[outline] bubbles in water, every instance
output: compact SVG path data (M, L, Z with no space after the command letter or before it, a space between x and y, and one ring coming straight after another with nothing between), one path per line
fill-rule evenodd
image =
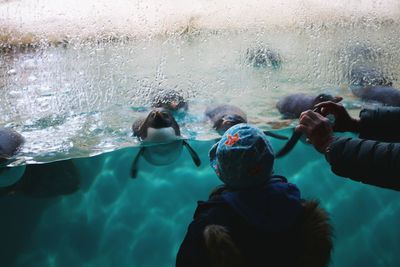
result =
M313 94L324 92L344 96L349 103L359 103L347 88L358 77L354 73L359 66L370 73L378 73L397 87L400 70L399 33L400 4L396 1L338 1L331 3L320 1L263 1L253 0L245 2L217 1L206 2L194 0L175 3L154 0L145 2L120 0L115 2L98 1L94 4L88 1L75 6L75 2L40 0L33 3L23 0L0 3L0 88L2 92L0 104L0 125L10 125L28 138L23 154L36 159L49 160L56 154L67 157L92 154L136 144L130 136L130 126L137 117L144 116L151 107L153 98L166 90L176 90L189 103L186 115L178 118L184 135L189 138L206 139L214 134L210 126L203 122L203 113L207 105L226 103L237 105L248 113L249 121L266 128L280 125L281 118L275 107L277 100L290 93L301 92Z

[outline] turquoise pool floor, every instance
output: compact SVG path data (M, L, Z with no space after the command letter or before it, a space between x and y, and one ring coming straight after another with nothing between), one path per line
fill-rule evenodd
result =
M29 165L26 170L39 183L24 195L18 192L0 197L0 209L1 213L0 228L2 239L0 247L1 266L48 267L95 266L174 267L176 253L183 238L196 206L196 201L206 199L210 191L219 181L209 166L207 153L214 141L198 141L190 143L198 152L204 164L196 169L185 149L180 160L169 166L153 167L141 159L138 179L131 179L129 175L130 165L139 148L127 148L89 158L80 158L42 165ZM400 217L400 193L361 184L333 175L324 159L308 145L300 143L289 156L276 161L275 173L284 175L299 186L304 198L317 198L330 213L335 231L333 258L331 266L354 267L400 266L400 232L397 227ZM62 196L53 195L63 191L63 186L74 193ZM282 145L282 141L272 140L276 150Z

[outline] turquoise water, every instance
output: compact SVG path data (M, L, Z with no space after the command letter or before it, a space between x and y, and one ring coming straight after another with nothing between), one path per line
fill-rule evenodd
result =
M214 141L192 141L191 144L203 160L200 168L195 167L185 149L178 162L162 167L154 167L141 159L138 179L131 179L129 175L130 164L138 151L137 147L126 148L92 157L80 158L38 165L28 165L24 176L26 180L35 177L35 183L31 184L32 190L0 196L1 221L0 225L2 240L0 247L1 266L126 266L167 267L174 266L175 256L191 219L198 200L206 199L211 189L220 183L208 163L207 153ZM331 266L400 266L400 258L397 253L400 248L400 233L397 228L400 215L399 193L393 191L365 185L335 176L322 156L313 150L310 145L299 143L287 157L276 161L275 171L299 186L304 198L317 198L330 213L335 232L333 259ZM277 150L283 143L278 140L271 140ZM290 130L285 130L280 133L290 134ZM55 195L70 192L66 195Z

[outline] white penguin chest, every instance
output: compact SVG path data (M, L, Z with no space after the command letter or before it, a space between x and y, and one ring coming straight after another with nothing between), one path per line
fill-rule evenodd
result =
M147 130L147 137L142 141L149 142L166 142L180 139L180 137L175 134L175 130L171 127L161 128L157 129L149 127Z
M147 134L147 138L142 141L145 143L151 143L151 145L147 146L143 155L144 158L150 163L154 165L166 165L170 164L179 158L182 150L182 140L180 136L176 136L175 131L171 126L167 128L162 128L158 129L152 128L148 128Z

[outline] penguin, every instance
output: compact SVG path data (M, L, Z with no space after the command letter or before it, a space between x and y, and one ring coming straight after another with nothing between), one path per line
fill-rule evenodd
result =
M275 154L275 158L280 158L284 156L290 152L301 138L304 135L302 134L304 133L300 132L293 131L292 135L282 148ZM313 110L314 112L321 113L321 107L314 107ZM343 98L339 97L337 102L340 102L342 99Z
M265 67L270 66L274 69L278 69L280 68L282 63L282 59L278 52L272 50L268 48L262 47L256 47L254 48L248 48L246 52L246 57L247 61L255 67Z
M222 135L226 130L235 125L241 123L247 123L247 116L243 110L236 106L225 104L221 104L223 105L210 106L206 109L205 113L205 117L209 119L212 123L213 127L218 133Z
M151 100L151 107L154 108L164 108L169 110L172 112L182 111L186 112L188 109L188 103L180 93L174 90L164 90L166 91L161 91L160 93L153 96Z
M377 68L366 65L356 65L351 68L350 73L350 83L351 87L359 87L380 86L389 87L393 85L393 83L390 78L385 75L382 70Z
M361 100L366 101L371 101L380 103L387 106L399 107L400 105L400 90L390 86L366 86L368 87L358 88L352 88L351 90L353 94L361 99Z
M221 104L214 106L209 106L205 111L205 117L210 120L214 128L220 135L224 134L226 130L235 125L241 123L247 123L247 116L245 112L238 107L233 105L225 104ZM264 131L264 135L265 134L272 137L283 140L289 139L285 136L284 136L268 131Z
M131 177L136 178L138 170L138 163L141 156L148 162L154 165L168 165L175 161L180 156L183 146L185 146L190 154L195 165L200 167L201 161L195 150L181 137L180 128L172 114L171 111L165 108L153 108L149 113L146 118L142 118L135 121L132 126L133 135L139 138L143 145L140 149L133 162L131 168Z
M0 159L4 159L2 160L8 159L16 155L24 143L25 141L22 135L15 131L11 129L7 128L0 128Z
M16 155L20 150L25 142L25 140L23 136L17 132L9 128L0 128L0 188L7 187L16 183L23 175L25 171L26 166L24 165L16 167L8 167L6 166L10 159Z
M284 118L289 119L294 119L299 118L300 114L305 111L313 108L318 103L327 101L340 102L343 98L338 96L334 96L327 94L320 94L316 96L306 94L302 93L298 93L292 94L286 96L282 99L277 102L276 107L281 114L282 114Z
M65 160L61 161L57 161L44 164L32 164L17 166L9 169L19 171L21 174L19 179L13 183L9 183L5 187L2 183L0 190L0 195L11 194L23 194L23 195L35 198L50 198L65 195L69 195L74 193L80 189L81 177L77 168L72 160Z

